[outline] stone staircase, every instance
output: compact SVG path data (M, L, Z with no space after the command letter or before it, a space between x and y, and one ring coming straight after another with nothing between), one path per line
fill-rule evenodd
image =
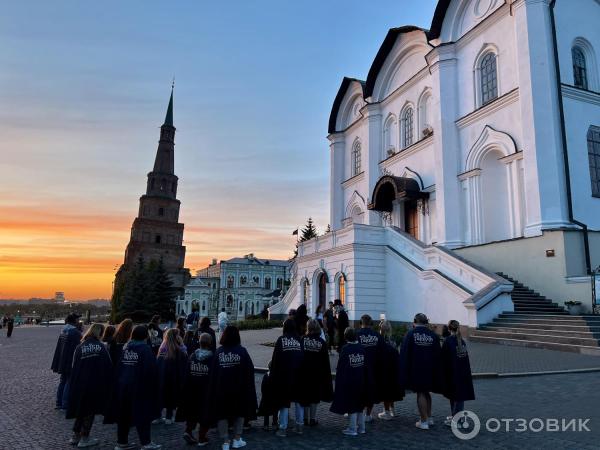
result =
M469 335L469 340L473 342L491 343L531 347L590 354L600 355L600 316L586 315L573 316L555 303L519 282L502 273L497 274L512 282L514 286L512 297L514 305L514 312L508 312L501 314L490 323L480 327Z

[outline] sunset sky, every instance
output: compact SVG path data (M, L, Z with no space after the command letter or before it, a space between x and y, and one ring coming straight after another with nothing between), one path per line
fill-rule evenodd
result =
M311 215L321 231L327 227L329 155L326 127L331 105L343 75L364 78L388 28L408 24L429 27L436 0L382 0L367 3L355 0L266 1L87 2L75 1L4 2L0 24L0 298L52 297L60 289L68 299L109 298L115 267L121 264L140 195L144 193L147 173L151 170L172 80L175 75L176 174L180 177L178 196L182 203L181 221L185 224L186 266L195 271L214 258L224 259L253 252L259 257L288 258L295 244L291 232Z

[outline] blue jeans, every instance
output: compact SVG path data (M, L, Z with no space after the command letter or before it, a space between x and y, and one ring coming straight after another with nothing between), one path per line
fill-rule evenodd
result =
M69 376L61 373L57 393L56 402L56 406L62 409L66 409L68 405L68 396L69 380Z
M349 422L348 429L352 431L361 433L365 431L365 416L363 411L358 413L352 413L348 415Z
M281 408L279 411L279 428L283 430L287 429L288 425L289 411L290 408ZM304 408L298 403L294 403L295 411L295 420L296 424L300 425L304 425Z

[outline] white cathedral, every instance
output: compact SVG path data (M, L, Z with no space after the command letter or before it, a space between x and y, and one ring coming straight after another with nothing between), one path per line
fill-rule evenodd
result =
M363 313L409 323L417 312L425 312L437 325L454 318L471 329L491 321L503 311L513 311L512 282L496 273L503 273L550 297L561 306L568 300L580 300L588 313L593 306L590 273L600 262L600 0L439 0L429 31L412 25L390 29L374 60L365 80L344 77L333 105L328 126L330 146L330 232L301 244L293 266L291 286L283 300L269 309L272 316L281 316L304 302L313 315L317 307L339 298L345 304L350 320L358 320Z

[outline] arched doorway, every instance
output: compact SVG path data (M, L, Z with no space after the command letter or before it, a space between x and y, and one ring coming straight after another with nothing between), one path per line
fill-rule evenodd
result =
M328 278L326 273L323 272L319 274L317 282L318 290L317 301L317 305L320 305L323 312L325 310L327 302L327 288Z
M506 165L498 160L504 156L501 152L494 150L486 154L481 162L481 187L482 199L481 203L483 238L483 242L488 242L507 239L511 237L510 228L509 198L507 190L507 182Z

